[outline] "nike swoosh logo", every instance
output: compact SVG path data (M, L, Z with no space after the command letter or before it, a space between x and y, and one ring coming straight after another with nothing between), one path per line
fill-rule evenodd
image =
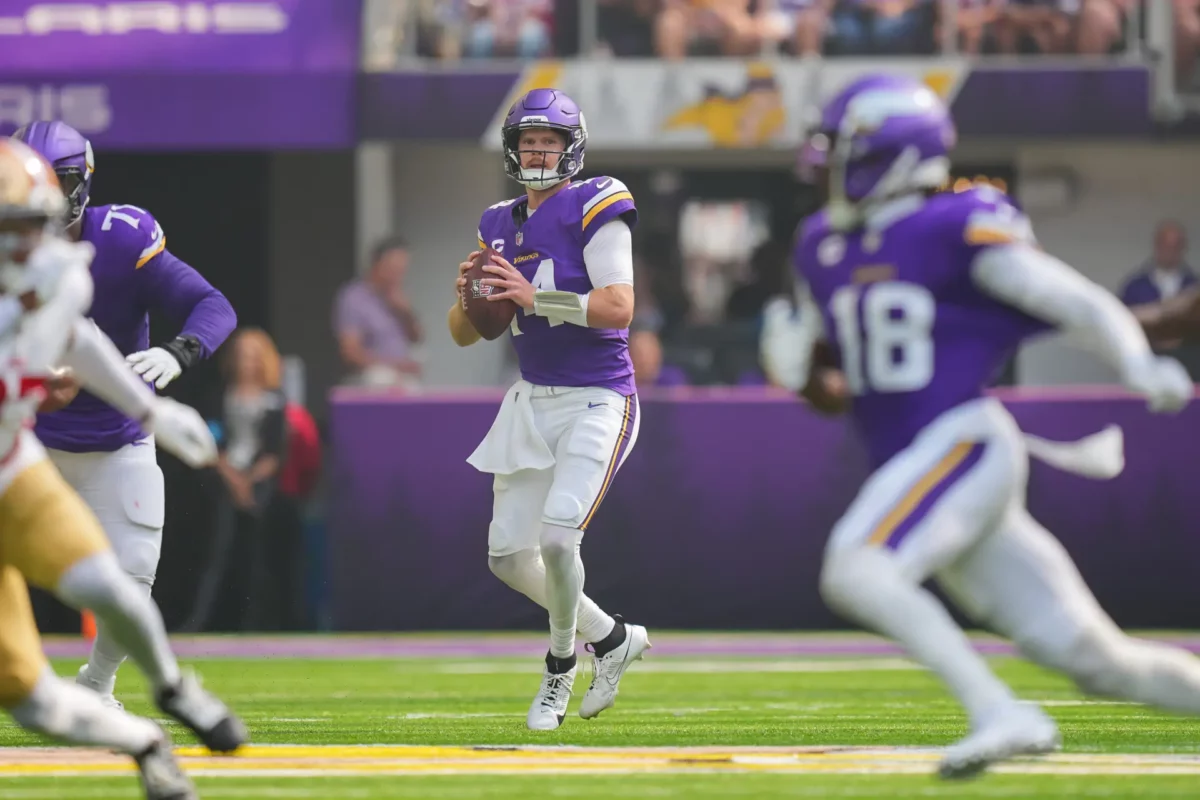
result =
M612 178L606 178L596 183L597 189L603 189L612 183Z
M608 405L605 403L593 403L589 402L588 407L590 409L600 407L605 407Z

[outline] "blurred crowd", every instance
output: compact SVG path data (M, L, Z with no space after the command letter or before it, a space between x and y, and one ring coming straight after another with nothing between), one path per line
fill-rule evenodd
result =
M403 54L440 59L569 56L585 52L623 57L751 56L766 53L798 55L914 55L939 53L951 48L970 54L1107 54L1122 51L1146 25L1146 0L595 0L595 8L579 0L374 0L371 50L375 68L386 68ZM1177 66L1182 76L1190 78L1200 43L1200 0L1154 0L1173 8Z
M755 57L774 55L804 57L935 55L948 52L985 56L1104 56L1142 48L1150 25L1163 23L1162 12L1170 10L1176 70L1183 83L1194 85L1200 42L1200 0L368 0L369 58L377 69L396 68L407 58L454 60L599 56L624 58ZM663 175L648 176L621 173L638 198L642 219L636 239L637 311L631 330L631 348L641 385L718 385L763 383L756 348L765 319L790 312L791 288L788 238L803 210L797 206L798 187L782 184L767 191L770 176L757 176L753 185L661 187ZM348 382L369 386L411 386L421 382L421 333L402 290L406 253L402 242L382 243L365 277L348 286L338 301L334 321ZM1168 294L1178 281L1169 258L1157 258L1139 287ZM1184 359L1200 375L1200 355Z
M765 385L767 381L759 362L759 341L765 327L794 313L795 288L790 235L795 219L771 219L762 199L690 199L676 206L655 191L640 192L642 217L634 251L636 307L630 330L630 348L639 386ZM345 384L389 390L415 388L422 382L420 352L423 334L404 285L409 254L402 239L386 238L376 247L362 276L347 283L333 305L333 328L342 354ZM1180 221L1163 220L1148 237L1146 260L1130 267L1119 295L1130 306L1167 300L1200 280L1187 261L1187 229ZM1151 342L1157 351L1177 357L1200 382L1200 345L1165 340ZM515 354L509 349L505 373L498 377L505 386L519 375ZM1016 382L1012 364L998 380L1002 386ZM961 178L946 189L962 190L974 182ZM991 178L991 184L1006 189L1004 179ZM628 175L630 184L639 183L636 173Z

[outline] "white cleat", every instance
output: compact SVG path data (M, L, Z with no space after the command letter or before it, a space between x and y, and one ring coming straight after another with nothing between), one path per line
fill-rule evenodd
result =
M621 678L634 661L641 660L645 651L651 648L646 627L625 623L626 637L623 643L603 656L595 656L594 661L594 672L592 681L582 701L579 712L580 717L587 719L593 718L614 705Z
M531 730L555 730L560 726L566 715L576 673L578 667L572 667L568 672L559 674L550 673L547 668L543 674L542 684L534 699L527 716L527 727Z
M105 707L120 710L124 709L123 704L114 698L113 691L115 681L109 681L103 684L93 680L88 676L88 665L84 664L80 669L75 680L76 684L99 695L102 703Z
M1034 704L1018 703L998 711L966 737L948 748L939 767L939 776L945 779L960 779L973 777L994 763L1022 755L1041 755L1057 751L1061 745L1060 735L1055 722Z

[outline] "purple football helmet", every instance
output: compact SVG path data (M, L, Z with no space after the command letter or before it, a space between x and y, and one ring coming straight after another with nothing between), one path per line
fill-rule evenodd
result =
M862 208L910 192L939 188L949 179L949 154L957 140L956 129L946 106L934 91L917 80L901 76L876 74L854 81L825 105L819 122L801 150L799 167L801 176L811 180L816 176L826 177L830 223L843 229L860 224Z
M506 175L532 189L547 189L575 176L582 170L587 139L587 131L584 116L575 102L560 90L542 88L532 90L516 100L508 112L501 130ZM550 129L561 133L565 138L565 147L558 159L554 168L540 167L524 169L521 163L521 152L545 152L550 155L549 151L520 151L521 132L530 129Z
M93 152L90 142L77 131L61 121L35 121L19 129L10 137L26 144L39 153L51 164L58 177L68 201L68 219L64 222L69 226L80 218L89 201L91 184L95 166Z

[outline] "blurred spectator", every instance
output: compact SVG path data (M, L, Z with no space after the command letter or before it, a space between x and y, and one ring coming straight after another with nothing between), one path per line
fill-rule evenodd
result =
M997 49L1005 54L1030 53L1057 54L1067 52L1070 48L1075 19L1083 0L1006 0L999 10L992 27Z
M522 58L535 58L550 53L550 30L548 21L552 15L550 0L468 0L465 17L466 29L464 40L464 52L467 57L484 58L499 56L514 56Z
M1200 53L1200 0L1173 0L1174 19L1173 28L1175 35L1175 60L1177 80L1181 88L1188 88L1194 85L1197 58Z
M669 58L681 58L687 55L712 55L749 56L777 50L781 44L792 54L816 55L821 53L829 22L829 12L838 0L661 0L663 8L657 20L656 35L659 55Z
M1153 254L1128 280L1121 291L1121 299L1128 307L1160 303L1176 296L1184 289L1197 284L1197 277L1184 257L1187 248L1186 231L1178 221L1166 220L1159 224L1155 232ZM1200 380L1200 344L1174 340L1150 340L1155 352L1172 355L1183 364L1194 380Z
M760 46L756 19L750 12L750 0L663 0L663 7L656 21L655 35L657 55L670 59L681 59L691 55L709 55L746 56L756 53Z
M1175 296L1181 290L1197 282L1196 276L1184 258L1187 247L1186 231L1178 221L1167 220L1160 223L1155 231L1153 255L1127 281L1121 291L1121 300L1128 306L1162 301Z
M655 384L659 378L662 367L663 352L660 338L664 320L651 286L650 277L644 264L638 263L635 269L635 309L629 335L629 346L635 372L635 379L640 385L647 386Z
M792 271L790 259L791 249L788 242L772 239L760 245L751 255L749 280L736 287L730 295L726 305L726 318L730 320L754 320L759 318L768 300L773 297L791 295Z
M551 53L552 0L418 0L420 7L418 12L422 43L421 53L453 61L464 56L474 58L507 57L535 58Z
M947 0L951 4L957 4L957 9L952 23L957 27L957 44L959 52L972 55L978 55L983 51L984 45L990 35L993 24L1006 0ZM943 40L939 29L936 34L938 42Z
M933 26L936 14L936 0L837 0L832 10L831 19L832 30L830 49L842 55L909 54L932 51Z
M423 338L422 330L403 285L409 262L407 244L400 238L389 238L379 243L373 251L368 274L345 285L339 292L335 302L333 325L344 364L351 373L352 382L370 386L414 385L421 373L421 365L413 356L413 349Z
M776 0L774 14L779 21L775 23L783 28L782 33L790 42L789 50L795 56L818 55L822 53L829 26L829 13L834 4L834 0Z
M271 337L260 329L248 328L235 333L224 364L225 392L218 417L212 423L218 435L220 453L217 468L223 487L218 504L218 521L210 559L202 579L187 629L232 631L278 629L294 614L299 598L299 565L302 554L300 521L293 502L280 492L280 480L287 453L288 430L285 398L281 390L281 359Z
M602 48L611 54L621 57L645 57L653 54L655 20L662 0L598 0L598 37Z
M1123 46L1128 13L1137 12L1138 0L1083 0L1079 13L1076 49L1079 53L1090 55L1106 55Z

